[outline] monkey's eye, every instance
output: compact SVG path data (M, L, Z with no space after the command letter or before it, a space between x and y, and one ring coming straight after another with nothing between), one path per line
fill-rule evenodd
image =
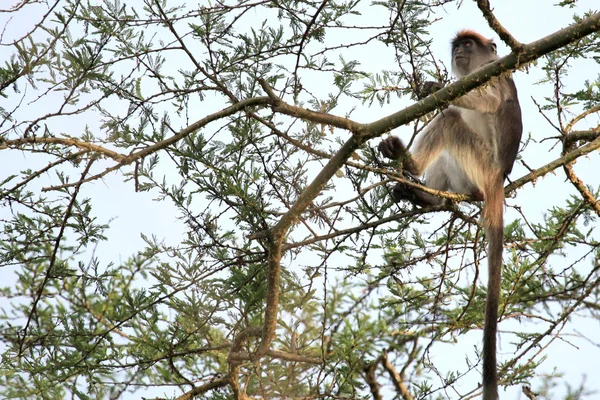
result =
M470 41L466 41L464 44L465 47L468 48L472 47L473 43Z

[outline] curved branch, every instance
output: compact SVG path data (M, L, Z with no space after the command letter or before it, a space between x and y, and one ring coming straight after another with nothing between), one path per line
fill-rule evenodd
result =
M298 81L297 74L299 67L300 59L306 40L309 35L312 28L315 23L318 16L324 8L328 0L323 0L321 4L313 16L311 20L308 24L299 44L299 47L294 71L294 75L296 78L296 84Z
M126 157L125 155L95 144L74 138L44 137L29 136L11 140L6 140L1 143L0 149L20 148L25 145L46 144L57 144L74 147L84 150L86 152L94 152L105 157L107 157L119 162L123 161Z
M479 8L482 12L489 25L498 35L511 49L514 53L520 51L523 45L512 36L500 23L496 18L492 12L490 5L489 0L477 0L477 4Z
M596 213L596 214L600 216L600 201L594 197L594 196L588 189L584 183L575 173L573 167L573 163L563 164L563 169L569 180L575 187L582 197L592 208Z
M227 376L213 380L203 385L197 387L176 398L176 400L190 400L195 397L201 395L210 390L228 385L231 381L229 374Z
M314 111L288 104L279 99L275 94L265 79L259 77L258 81L267 94L273 105L273 111L287 115L311 121L312 122L329 125L350 131L350 132L358 134L363 130L364 125L358 123L346 118L326 113Z
M514 181L510 184L506 186L505 191L509 192L521 186L525 183L533 180L545 175L559 167L569 163L580 157L600 148L600 137L593 141L566 154L564 156L553 161Z
M600 136L600 127L599 127L584 131L572 131L564 138L565 144L570 144L579 141L590 141L595 139Z
M396 389L397 393L401 396L403 400L414 400L414 398L408 389L408 388L404 382L403 374L399 374L389 360L386 353L384 353L381 363L384 368L388 373Z
M222 110L209 115L199 120L185 128L175 135L155 144L126 156L99 146L80 141L60 138L32 138L32 143L63 143L77 146L85 149L89 149L111 157L119 162L101 173L77 182L62 185L43 188L42 191L55 190L77 185L98 179L110 172L132 163L153 153L165 148L175 143L211 122L225 117L252 106L263 106L271 103L269 97L256 97L241 101ZM17 139L13 141L6 141L6 144L13 142L19 143L26 139Z

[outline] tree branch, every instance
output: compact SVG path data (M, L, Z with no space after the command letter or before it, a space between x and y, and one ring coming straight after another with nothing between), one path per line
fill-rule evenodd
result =
M519 52L523 45L519 42L501 25L492 12L490 8L489 0L477 0L477 4L479 8L482 12L485 18L490 26L506 44L510 47L513 52Z
M600 137L593 141L566 154L562 157L555 160L537 169L506 186L505 191L509 192L519 187L523 186L524 183L531 181L543 176L561 166L567 164L580 157L600 148Z
M195 397L203 394L209 390L225 386L229 384L231 380L229 375L218 379L216 379L203 385L197 387L176 398L175 400L190 400Z
M399 393L403 400L414 400L414 398L411 394L404 382L403 377L398 373L394 367L390 362L386 354L384 354L382 360L382 365L389 375L398 393Z
M352 133L359 134L363 129L364 124L360 124L349 119L321 112L314 111L299 107L287 104L277 97L265 79L259 78L258 81L269 97L273 105L273 111L287 115L318 123L329 125L350 131Z
M381 386L377 381L375 374L377 363L373 362L364 367L365 379L370 389L372 396L373 400L382 400L381 394L379 390Z

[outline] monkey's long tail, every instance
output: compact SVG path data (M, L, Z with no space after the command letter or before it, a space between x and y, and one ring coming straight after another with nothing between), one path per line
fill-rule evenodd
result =
M498 400L498 383L496 353L497 327L498 313L502 267L503 237L504 230L503 223L504 190L503 183L503 177L500 172L493 178L484 193L485 205L483 216L488 242L488 282L483 340L483 400Z

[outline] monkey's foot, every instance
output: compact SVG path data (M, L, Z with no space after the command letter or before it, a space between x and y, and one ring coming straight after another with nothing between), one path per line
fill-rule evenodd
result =
M476 199L474 200L480 201L484 201L484 197L482 192L479 190L475 190L471 195Z
M397 183L392 190L392 196L395 202L399 202L402 200L407 200L421 207L425 207L429 206L438 205L442 203L444 199L441 199L423 192L419 190L402 183Z

